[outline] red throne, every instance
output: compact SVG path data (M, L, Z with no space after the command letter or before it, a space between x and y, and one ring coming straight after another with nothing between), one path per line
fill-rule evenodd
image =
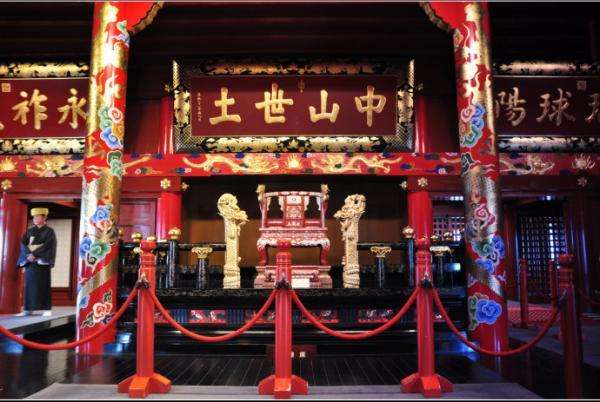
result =
M321 192L297 191L289 191L265 192L265 185L259 185L257 191L261 215L260 236L256 243L259 255L258 273L254 284L255 288L270 288L274 286L275 278L275 265L268 265L268 247L276 247L278 239L289 239L292 247L320 247L320 259L319 264L311 265L292 265L292 279L308 280L310 288L331 287L332 283L329 273L330 267L328 260L330 245L325 224L325 216L328 200L328 185L321 185ZM305 215L312 198L319 211L319 218L310 218ZM272 199L278 204L282 214L281 218L269 218L269 211L273 204Z

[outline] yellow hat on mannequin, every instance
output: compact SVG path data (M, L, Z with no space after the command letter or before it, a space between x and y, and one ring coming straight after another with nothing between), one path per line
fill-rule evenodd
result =
M30 212L32 217L37 215L41 215L48 216L49 212L49 209L47 208L32 208Z

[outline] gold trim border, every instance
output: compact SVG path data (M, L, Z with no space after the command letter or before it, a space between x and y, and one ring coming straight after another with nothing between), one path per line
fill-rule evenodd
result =
M346 59L331 60L296 58L244 58L240 59L210 59L183 61L173 60L174 135L176 152L202 152L206 153L253 152L386 152L413 151L414 117L415 63L413 59L401 58L380 58L374 61L369 61ZM277 75L349 75L394 74L398 78L397 87L396 134L387 136L350 136L310 135L209 137L193 136L190 121L190 78L194 75Z

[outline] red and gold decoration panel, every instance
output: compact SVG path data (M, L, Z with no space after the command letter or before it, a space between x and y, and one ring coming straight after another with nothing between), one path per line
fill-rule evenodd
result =
M580 137L599 136L600 130L600 77L531 76L495 75L494 80L495 97L494 104L497 132L501 136L576 136Z
M362 153L358 154L344 153L292 153L284 154L268 153L262 154L244 153L230 154L177 154L173 155L151 154L124 154L123 159L123 177L170 176L195 177L222 175L299 174L355 174L402 176L459 175L461 170L461 159L459 153L429 153L425 154L407 153ZM504 176L521 176L525 175L546 176L563 176L600 175L600 158L597 154L525 153L502 153L500 157L500 173ZM0 177L70 177L82 175L83 160L80 155L8 155L0 157Z
M407 150L411 149L414 72L414 62L394 59L374 61L270 60L233 59L225 61L207 60L196 63L174 63L175 142L177 151L222 153L233 152L313 152Z
M0 154L16 154L83 153L83 138L86 132L88 81L88 66L83 63L26 63L0 65Z

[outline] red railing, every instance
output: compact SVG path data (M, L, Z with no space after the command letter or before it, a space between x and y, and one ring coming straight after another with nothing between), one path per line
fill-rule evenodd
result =
M186 329L174 320L155 295L155 282L156 262L152 252L157 243L145 241L141 245L141 263L138 281L135 288L108 324L100 331L88 337L73 342L49 345L25 340L0 326L0 333L27 347L45 350L69 349L90 341L114 325L134 299L138 296L137 315L137 333L136 374L118 384L118 392L127 392L131 398L143 398L152 393L167 393L171 387L171 381L154 371L154 313L156 308L167 322L185 335L199 342L222 342L238 336L252 327L271 305L275 301L275 372L260 382L258 389L259 394L272 394L276 399L289 398L295 394L308 394L308 385L305 380L292 374L292 302L296 305L302 313L315 327L332 336L347 340L359 340L378 335L394 325L416 304L418 371L401 380L401 391L411 393L421 393L427 397L436 397L453 390L453 384L435 372L434 327L434 304L450 329L464 344L481 354L504 357L515 355L531 348L541 340L560 315L565 367L566 396L570 398L581 397L582 356L581 339L573 280L573 257L568 255L559 256L560 272L556 289L553 293L553 309L551 317L538 334L525 344L512 350L494 351L482 348L467 339L455 326L444 307L438 292L432 285L431 257L428 239L417 240L416 267L416 287L407 301L391 320L377 328L359 333L349 334L329 328L310 312L291 288L291 257L289 240L279 240L276 261L276 287L254 317L238 329L221 336L205 336ZM558 291L562 297L557 298Z

